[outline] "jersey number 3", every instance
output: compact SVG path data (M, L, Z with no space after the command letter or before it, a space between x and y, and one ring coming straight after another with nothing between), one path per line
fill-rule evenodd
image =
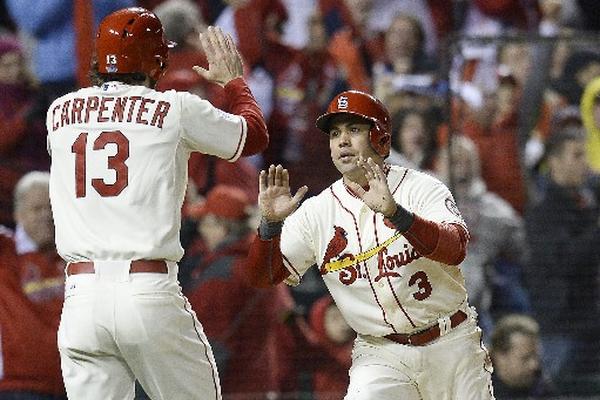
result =
M91 178L91 186L103 197L113 197L119 195L128 184L128 168L125 162L129 157L129 141L125 135L120 131L103 131L96 139L93 144L93 150L102 150L109 144L116 144L116 154L108 157L107 168L114 170L116 174L116 178L114 183L106 183L104 179L96 178ZM76 197L80 198L86 196L87 178L87 167L86 162L88 133L80 133L70 149L75 155L75 177Z

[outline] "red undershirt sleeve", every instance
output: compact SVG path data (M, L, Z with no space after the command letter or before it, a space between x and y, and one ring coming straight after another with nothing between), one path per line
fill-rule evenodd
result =
M466 249L469 239L469 232L461 225L453 223L438 223L426 220L414 214L414 219L411 225L407 231L403 233L405 237L418 253L430 259L450 265L458 265L463 261L466 255Z
M240 156L247 156L259 153L267 148L269 138L266 123L263 115L256 101L244 79L240 77L229 82L224 86L226 98L230 113L242 116L246 120L247 126L247 135L244 147Z
M282 254L280 248L280 234L269 240L262 240L257 233L250 247L246 261L246 266L245 270L247 278L251 285L258 287L268 287L276 285L284 281L290 274L289 270L284 266Z

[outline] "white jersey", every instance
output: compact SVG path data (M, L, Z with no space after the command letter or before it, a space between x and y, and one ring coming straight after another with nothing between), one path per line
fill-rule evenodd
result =
M453 266L434 261L418 254L404 237L379 213L374 212L348 190L341 179L316 196L307 200L284 222L280 244L285 266L292 272L286 283L293 285L298 284L301 276L313 265L317 265L330 292L349 325L360 334L382 336L392 333L409 333L434 322L439 318L466 306L467 291L459 266ZM390 166L387 181L396 203L425 219L436 222L456 223L466 227L448 188L438 180L422 172L397 166Z
M59 254L68 261L99 260L164 259L177 262L184 254L179 239L182 204L187 183L187 162L191 151L198 151L232 161L239 157L244 146L247 128L245 118L223 112L197 96L184 92L169 91L159 92L145 87L110 82L98 87L85 88L66 95L54 101L47 113L48 149L52 158L50 186L50 195L56 230L56 243Z

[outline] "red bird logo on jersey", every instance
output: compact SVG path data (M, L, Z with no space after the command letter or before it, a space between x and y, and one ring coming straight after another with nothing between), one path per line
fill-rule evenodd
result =
M334 226L334 234L332 238L329 242L327 246L324 258L320 270L321 276L327 273L325 266L329 261L335 257L339 256L346 247L348 243L347 232L343 228L338 226Z

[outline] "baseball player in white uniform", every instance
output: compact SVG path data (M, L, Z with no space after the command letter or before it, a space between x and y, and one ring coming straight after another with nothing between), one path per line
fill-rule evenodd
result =
M487 352L481 343L481 332L477 325L475 312L468 304L464 281L459 265L464 258L469 235L464 222L448 188L435 178L415 170L384 164L390 148L390 117L382 103L364 92L348 91L336 96L330 104L327 113L317 119L317 127L329 134L331 158L343 177L318 195L296 208L308 188L303 187L291 196L287 170L273 165L261 172L259 202L262 218L258 234L251 247L247 262L249 276L255 285L264 286L285 282L295 286L309 267L317 266L331 294L349 325L357 332L346 400L493 399L491 383L491 366Z
M199 74L223 87L230 104L230 113L215 108L209 102L189 93L172 91L158 92L152 89L167 67L169 43L164 40L162 25L154 14L140 7L116 11L101 22L96 39L96 57L92 72L95 86L81 89L57 99L47 113L48 148L52 158L50 191L58 252L67 261L65 301L58 336L64 381L69 398L76 400L114 400L133 399L136 378L152 399L221 399L220 386L213 354L200 325L177 281L178 261L184 253L179 241L180 213L187 182L187 160L193 150L232 160L264 150L268 141L265 121L255 100L243 79L241 59L230 37L212 26L200 36L210 68L194 67Z

